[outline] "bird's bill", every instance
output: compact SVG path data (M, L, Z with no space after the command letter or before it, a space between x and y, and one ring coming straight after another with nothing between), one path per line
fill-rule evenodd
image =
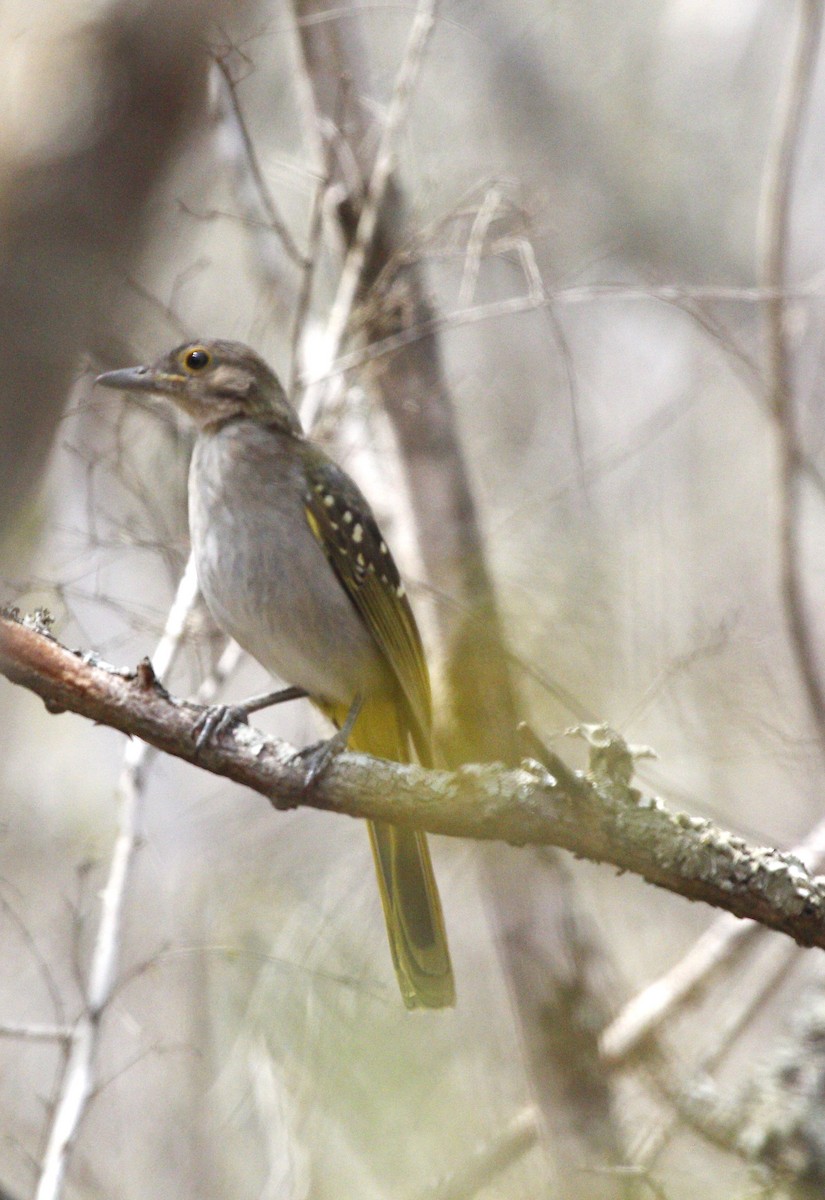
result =
M98 385L120 390L165 394L176 392L185 381L182 376L164 373L145 366L138 366L116 370L99 375L94 382Z

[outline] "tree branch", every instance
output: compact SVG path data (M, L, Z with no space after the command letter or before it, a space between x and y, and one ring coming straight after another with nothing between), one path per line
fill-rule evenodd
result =
M56 1200L63 1195L64 1182L77 1132L95 1087L95 1063L100 1037L100 1018L110 1000L115 981L122 939L123 915L134 858L139 844L138 820L143 794L142 783L152 752L147 742L132 741L127 744L117 788L118 808L117 832L106 882L102 892L100 917L92 949L88 978L85 987L85 1006L67 1041L68 1054L49 1128L35 1200ZM173 664L181 646L187 618L195 603L198 593L194 562L191 555L167 619L163 636L154 653L163 673ZM44 638L42 618L37 617L35 636Z
M764 177L761 218L762 284L740 298L761 301L766 315L768 406L778 426L780 476L779 540L781 555L781 590L794 654L821 740L825 741L825 695L818 670L814 642L805 611L800 555L800 486L804 476L821 489L821 477L799 444L795 427L793 374L786 329L786 304L800 294L787 282L791 207L799 148L820 42L823 6L813 0L803 0L797 6L794 38L782 87ZM685 957L626 1004L602 1036L602 1054L614 1067L640 1048L674 1011L691 1001L721 965L733 970L759 930L722 917L700 937ZM825 852L825 822L821 822L795 854L815 868ZM804 294L813 295L822 282L819 274L802 285Z
M303 805L347 815L391 822L451 836L557 846L595 861L608 862L689 899L701 900L789 935L801 944L825 947L825 878L813 877L795 857L769 848L758 848L700 818L668 811L660 801L629 786L633 754L616 735L606 736L603 729L591 730L591 779L571 775L563 785L539 764L527 759L517 771L494 765L469 765L451 773L392 763L351 753L341 755L311 790L305 788L305 770L288 745L243 726L197 753L193 733L200 706L170 697L158 682L147 659L136 671L117 670L64 647L35 622L8 614L0 618L0 674L38 694L51 711L72 711L144 740L157 748L260 792L279 810Z
M758 936L764 932L764 926L733 920L729 914L721 914L703 933L681 959L660 976L649 983L625 1004L601 1035L601 1058L612 1067L620 1067L635 1055L648 1048L651 1040L664 1025L689 1004L696 1002L701 992L719 981L722 971L728 977L739 968L743 958ZM817 873L825 861L825 820L818 823L808 836L791 851L793 857L800 860L810 872Z
M379 222L382 206L395 165L396 139L405 119L435 20L436 0L419 0L402 61L397 75L363 203L360 210L353 240L348 249L324 335L326 360L332 363L338 354L350 320L352 309L362 281L373 241ZM302 415L308 427L312 426L325 399L325 392L314 379L303 398Z

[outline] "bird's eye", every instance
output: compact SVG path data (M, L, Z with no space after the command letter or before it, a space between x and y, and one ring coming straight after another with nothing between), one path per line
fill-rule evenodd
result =
M199 371L206 367L211 361L210 354L204 348L199 347L189 350L185 355L183 361L186 368L191 371Z

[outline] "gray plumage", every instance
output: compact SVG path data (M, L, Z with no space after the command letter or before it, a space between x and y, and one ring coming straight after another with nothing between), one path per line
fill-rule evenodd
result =
M349 707L357 691L366 696L377 690L390 692L391 680L374 641L332 571L319 543L310 535L305 509L306 484L302 462L293 455L292 436L252 421L239 421L199 434L192 457L189 496L190 529L200 584L208 606L219 625L274 675L327 702Z
M431 765L431 707L429 678L415 620L395 565L368 504L352 480L322 450L304 437L298 418L272 370L249 348L234 342L214 341L179 346L154 365L109 372L97 381L106 386L164 395L175 401L194 421L199 431L192 458L189 483L190 532L201 590L217 624L275 676L304 692L330 720L349 731L349 746L383 758L409 762L414 748L422 764ZM390 947L402 995L408 1007L444 1007L455 1003L454 983L441 907L425 835L388 824L368 822ZM233 707L232 713L255 711L252 704Z

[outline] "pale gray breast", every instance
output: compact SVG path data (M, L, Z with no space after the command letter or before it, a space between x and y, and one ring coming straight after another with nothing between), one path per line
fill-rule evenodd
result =
M304 510L305 482L292 438L250 420L242 420L198 437L192 459L189 483L190 528L201 590L217 624L283 682L301 687L317 698L349 705L358 691L364 696L387 684L387 673L379 652L311 532Z

